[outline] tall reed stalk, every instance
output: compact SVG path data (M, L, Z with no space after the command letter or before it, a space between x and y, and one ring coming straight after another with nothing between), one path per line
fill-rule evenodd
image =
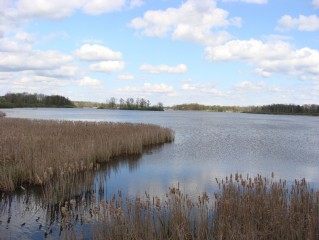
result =
M55 121L0 118L0 191L11 191L21 185L45 185L55 178L63 179L80 172L96 169L100 163L107 162L116 157L134 154L141 154L145 146L164 143L173 141L174 137L172 130L149 124L138 124L105 122Z
M219 182L220 191L215 193L215 198L210 202L207 194L205 193L198 197L198 201L191 201L188 196L181 192L179 188L171 188L164 199L149 196L146 192L146 197L142 198L138 197L134 200L123 199L121 191L109 201L103 201L90 207L91 211L89 216L84 218L91 223L92 239L219 239L296 239L300 240L307 239L319 239L319 191L311 189L304 179L287 186L286 181L279 180L278 182L264 178L259 175L255 178L245 177L237 174Z

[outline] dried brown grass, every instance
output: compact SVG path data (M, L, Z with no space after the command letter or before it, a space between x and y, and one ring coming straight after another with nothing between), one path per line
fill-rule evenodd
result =
M96 169L100 163L107 162L116 157L142 153L143 147L155 144L159 144L173 141L174 135L170 129L160 127L155 125L147 124L114 123L108 122L85 122L34 120L20 119L0 118L0 191L13 191L17 186L24 185L45 185L53 179L67 179L71 176L83 171Z
M90 207L90 215L82 216L85 221L90 222L92 237L94 239L228 239L319 239L319 192L311 189L304 179L295 182L288 187L285 181L262 178L259 174L256 178L245 177L237 174L218 183L221 190L215 194L215 198L211 203L206 193L199 196L197 202L190 200L188 196L182 193L179 188L171 188L165 199L150 197L146 192L146 197L133 200L123 199L121 191L109 201L103 201L98 204L94 203Z
M253 179L248 176L244 178L240 175L236 174L234 178L227 179L225 183L221 183L222 193L216 196L217 201L215 207L214 236L218 239L315 239L319 239L319 191L311 189L304 179L300 181L296 180L291 186L287 186L286 181L280 180L277 182L264 178L259 175Z

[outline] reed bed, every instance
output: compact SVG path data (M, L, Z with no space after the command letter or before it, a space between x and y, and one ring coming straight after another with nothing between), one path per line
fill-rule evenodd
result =
M0 118L0 191L12 191L19 187L23 188L28 185L46 185L53 179L67 179L71 176L83 171L92 170L99 168L99 164L107 162L116 157L125 156L135 154L141 154L146 146L174 141L174 135L172 130L149 124L114 123L108 122L94 122L35 120L20 119Z
M226 182L221 184L222 194L216 196L217 200L215 207L216 211L214 231L215 235L218 239L319 239L319 191L310 188L305 179L300 180L288 185L286 181L280 180L277 182L264 178L259 175L255 178L246 177L245 179L240 175L236 174L234 179L227 179Z
M43 236L55 239L150 239L170 239L174 240L195 239L292 239L300 240L307 239L319 239L319 191L311 188L304 179L298 180L288 184L284 181L264 178L259 175L253 178L236 174L216 183L219 188L210 200L206 193L202 193L198 198L191 198L180 190L179 186L170 188L166 195L161 197L151 196L145 191L145 195L129 199L123 192L119 191L111 197L106 200L103 191L81 190L81 193L57 204L43 204L41 199L38 206L43 206L47 211L44 222L38 223L43 230ZM23 200L32 208L36 207L28 200ZM8 198L7 205L11 205L12 198ZM0 209L0 215L2 210L8 213L8 209ZM86 170L85 174L89 174ZM26 211L30 208L26 207Z
M295 182L288 186L286 182L282 180L276 181L258 176L254 178L246 177L237 174L218 182L220 190L215 193L215 198L210 201L207 194L203 193L196 201L192 200L178 188L170 188L165 198L153 197L146 193L144 197L138 197L134 200L124 197L120 191L108 201L101 201L97 204L94 199L86 213L82 211L81 222L90 224L90 231L92 239L207 239L301 239L319 239L319 191L311 189L304 179ZM81 202L73 200L61 207L61 211L63 222L70 222L68 212L74 213L75 206L83 207L83 203L87 206L87 202L83 198Z

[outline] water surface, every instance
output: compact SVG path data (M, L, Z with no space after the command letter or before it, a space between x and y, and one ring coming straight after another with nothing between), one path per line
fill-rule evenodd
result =
M41 119L126 122L139 123L151 123L174 129L175 135L175 142L150 149L136 160L119 162L113 167L98 173L96 177L96 182L103 177L103 183L106 194L110 195L120 189L129 196L143 195L146 190L151 194L162 196L166 193L169 187L179 184L183 190L195 198L205 190L210 194L216 189L215 178L224 178L232 173L269 176L274 172L277 177L290 181L304 177L314 186L319 186L319 127L319 118L307 116L263 115L233 113L192 112L176 111L153 112L91 109L9 109L4 111L10 117ZM33 210L21 217L21 208L25 208L23 201L24 197L13 195L9 214L8 204L1 206L0 238L3 233L14 236L23 232L29 238L37 238L36 232L43 237L43 230L38 230L38 223L33 220L41 215L41 219L46 219L40 209ZM28 231L26 225L21 227L22 222L30 221ZM6 223L10 214L10 223ZM44 220L43 226L47 226Z

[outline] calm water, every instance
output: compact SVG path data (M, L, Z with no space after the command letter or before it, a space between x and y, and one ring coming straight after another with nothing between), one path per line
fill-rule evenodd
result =
M4 111L8 117L96 121L105 121L143 123L152 123L171 128L175 131L175 142L171 144L166 144L158 148L149 150L139 158L131 161L123 161L103 172L98 172L99 177L104 176L103 183L108 196L119 189L132 197L143 194L146 190L152 195L164 195L170 186L175 186L179 183L182 189L195 198L204 191L211 193L216 189L215 178L223 178L235 172L244 174L270 176L273 171L278 178L286 179L290 181L304 177L314 186L319 186L319 117L297 116L255 115L251 114L231 113L188 112L176 111L154 112L85 109L9 109ZM26 198L25 193L22 197L17 195L12 196L11 207L3 202L0 208L0 239L6 236L16 237L37 238L41 239L46 226L45 215L41 208L29 207L28 212L24 211ZM36 201L32 194L27 198L29 202ZM39 218L44 228L38 229L39 221L34 221ZM29 223L21 228L23 222Z

